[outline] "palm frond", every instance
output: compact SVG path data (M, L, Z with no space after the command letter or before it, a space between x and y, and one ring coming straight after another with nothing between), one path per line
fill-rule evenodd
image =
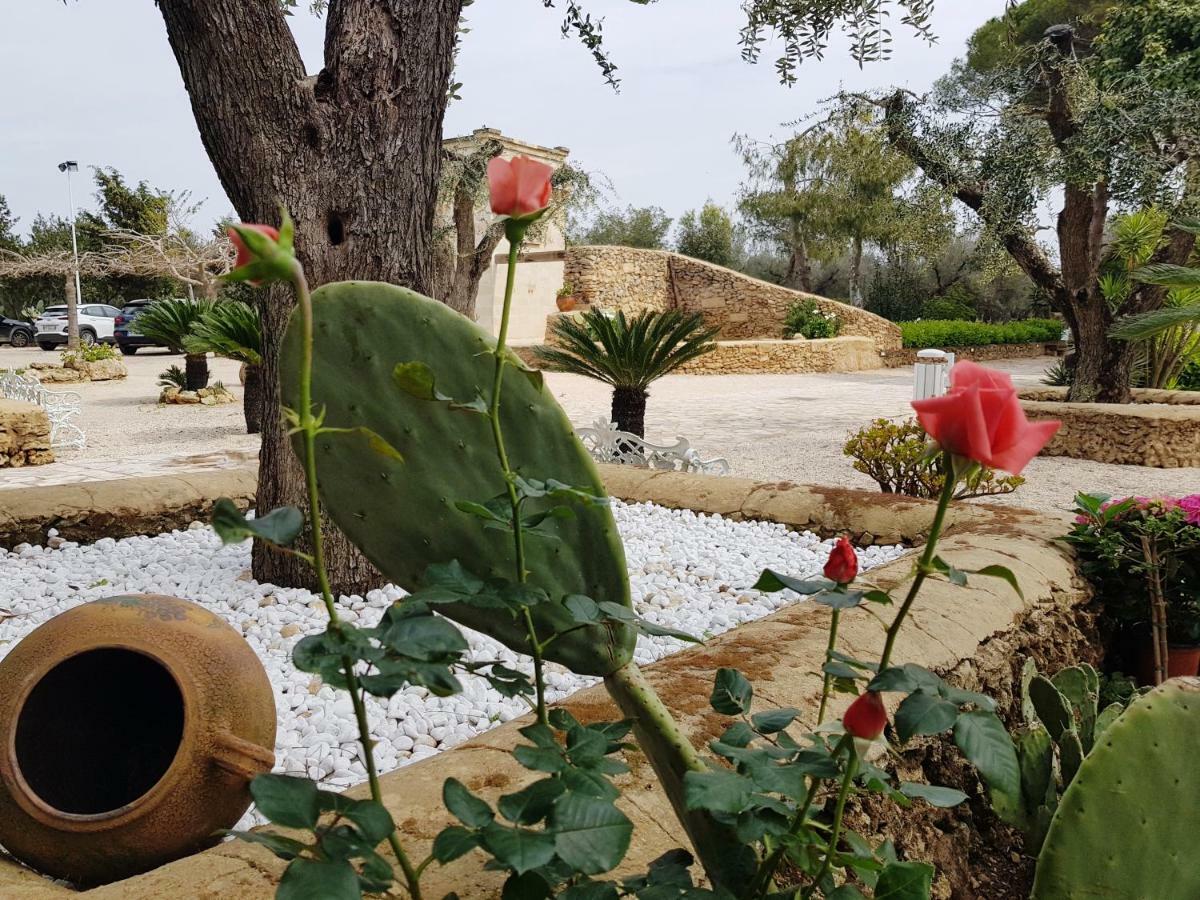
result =
M1168 307L1123 319L1110 331L1110 336L1117 339L1129 341L1143 340L1156 336L1179 326L1200 325L1200 304Z
M629 320L622 311L611 317L598 310L590 310L577 317L561 316L552 325L556 345L538 348L535 352L540 362L549 370L579 374L618 387L646 389L652 382L674 371L687 362L713 350L718 329L706 327L701 314L676 311L646 311Z
M213 309L216 301L206 300L192 301L179 299L156 300L137 317L136 326L138 333L166 346L176 353L186 352L186 342L194 327L201 319Z
M1175 287L1195 287L1200 286L1200 268L1189 267L1170 264L1152 264L1137 269L1132 273L1132 277L1145 283Z
M239 301L218 302L195 323L189 336L185 338L185 348L192 353L203 353L212 352L218 356L253 365L262 364L262 343L261 326L257 312L251 306Z

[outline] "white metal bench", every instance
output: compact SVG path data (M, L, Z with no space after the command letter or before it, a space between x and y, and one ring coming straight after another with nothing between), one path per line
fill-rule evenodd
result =
M598 462L628 465L659 470L673 470L703 474L728 475L731 467L725 458L702 459L685 438L677 438L674 445L655 445L631 433L619 430L616 424L600 417L589 427L576 428L575 432L590 454Z
M949 390L950 380L950 373L956 361L956 354L938 349L922 349L916 354L917 359L914 365L914 385L913 400L920 400L944 395Z
M83 430L71 421L81 411L82 395L75 391L50 391L45 388L38 377L31 373L20 373L11 368L0 376L0 397L32 403L41 406L45 410L51 426L50 442L53 449L83 449L86 445L86 436Z

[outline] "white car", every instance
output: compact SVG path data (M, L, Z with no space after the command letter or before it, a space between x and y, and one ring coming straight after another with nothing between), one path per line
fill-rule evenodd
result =
M90 345L98 342L115 343L114 330L116 317L122 312L118 308L103 304L85 304L78 307L79 342L84 345ZM41 350L49 350L68 341L67 305L47 307L35 322L36 335L35 339Z

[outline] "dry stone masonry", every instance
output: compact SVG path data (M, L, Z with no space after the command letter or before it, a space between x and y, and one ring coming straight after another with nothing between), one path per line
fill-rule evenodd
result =
M45 410L37 405L20 401L0 399L0 467L19 467L53 462L54 458L50 443L50 422Z
M644 311L675 309L702 314L707 324L719 327L720 349L683 370L692 372L792 373L859 370L883 367L902 349L899 327L876 315L839 302L774 285L713 264L669 252L605 246L574 247L567 251L564 277L580 300L600 309L633 315ZM836 315L841 323L839 339L858 339L847 342L781 340L786 312L793 303L809 298L823 310Z

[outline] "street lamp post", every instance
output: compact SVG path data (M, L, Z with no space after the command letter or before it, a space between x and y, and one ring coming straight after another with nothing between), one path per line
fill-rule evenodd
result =
M76 230L76 216L72 193L71 172L78 172L78 162L73 160L68 160L58 164L59 171L65 173L67 177L68 195L74 266L74 303L68 295L68 349L77 349L79 341L78 330L78 306L82 299L79 259Z

